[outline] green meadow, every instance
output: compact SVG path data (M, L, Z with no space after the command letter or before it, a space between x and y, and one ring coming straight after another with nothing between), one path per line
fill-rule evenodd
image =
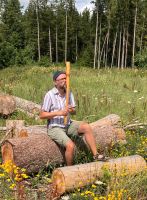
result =
M74 67L71 69L70 82L71 89L74 94L77 106L77 115L74 117L78 120L85 120L89 122L92 122L112 113L118 114L121 118L123 123L126 124L130 123L133 121L142 122L142 123L147 121L147 70L128 69L122 70L112 69L114 70L95 70L87 68L78 68ZM46 68L33 66L35 67L19 67L7 68L0 71L0 91L20 97L41 104L41 103L46 92L53 87L52 78L52 73L57 69L65 69L58 67Z
M93 122L106 116L113 113L119 115L122 121L123 128L124 127L129 124L141 124L145 125L132 130L126 130L127 144L119 144L114 147L109 154L110 157L118 157L139 154L147 161L147 70L130 69L120 70L116 69L98 70L87 68L79 68L75 66L71 66L70 85L72 91L74 95L77 107L77 113L74 119L79 120L83 120L89 122ZM93 200L97 200L101 199L106 200L147 200L147 171L142 172L133 176L125 173L118 177L116 174L110 174L108 170L104 170L104 175L102 180L98 180L95 184L69 193L62 197L63 199L80 200L86 199ZM50 67L26 66L24 67L17 67L7 68L0 70L0 92L13 95L41 104L41 103L46 92L53 87L52 75L55 70L64 70L64 67ZM32 191L36 191L36 195L38 194L36 190L43 186L45 187L50 181L50 177L53 167L52 166L46 171L41 170L37 175L32 175L28 178L26 175L26 180L30 183ZM7 180L9 179L8 174L2 171L7 168L0 168L0 199L5 199L9 200L13 199L13 191L12 182ZM45 124L45 121L38 120L38 121L28 117L26 114L17 111L7 119L24 119L27 125L36 124ZM76 158L75 163L79 163L84 162L84 152ZM5 119L1 117L0 120L0 126L5 126ZM34 195L30 196L27 199L39 199L39 197ZM41 199L47 199L43 190L41 194ZM26 193L30 194L26 188Z

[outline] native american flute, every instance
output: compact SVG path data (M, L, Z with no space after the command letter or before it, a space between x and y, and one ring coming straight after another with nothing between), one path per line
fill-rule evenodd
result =
M70 86L70 62L66 62L66 109L67 109L69 104L69 100ZM66 126L67 122L67 116L65 116L64 119L64 123Z

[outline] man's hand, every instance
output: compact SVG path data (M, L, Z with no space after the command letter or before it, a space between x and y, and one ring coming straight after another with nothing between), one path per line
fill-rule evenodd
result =
M75 112L75 108L70 105L69 104L68 108L66 108L63 110L58 111L58 116L67 116L68 114L69 113L74 114Z
M69 113L74 114L76 113L75 108L76 107L72 107L70 104L68 107L68 109Z
M69 112L68 109L66 109L58 111L58 116L67 116Z

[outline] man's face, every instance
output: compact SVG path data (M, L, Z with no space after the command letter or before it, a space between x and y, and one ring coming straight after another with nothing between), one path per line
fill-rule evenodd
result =
M66 89L66 74L60 74L55 81L55 86L58 88L62 89Z

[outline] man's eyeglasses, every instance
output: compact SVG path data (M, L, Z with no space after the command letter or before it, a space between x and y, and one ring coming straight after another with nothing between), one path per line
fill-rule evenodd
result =
M56 81L65 80L66 80L66 76L65 78L57 79L56 80Z

